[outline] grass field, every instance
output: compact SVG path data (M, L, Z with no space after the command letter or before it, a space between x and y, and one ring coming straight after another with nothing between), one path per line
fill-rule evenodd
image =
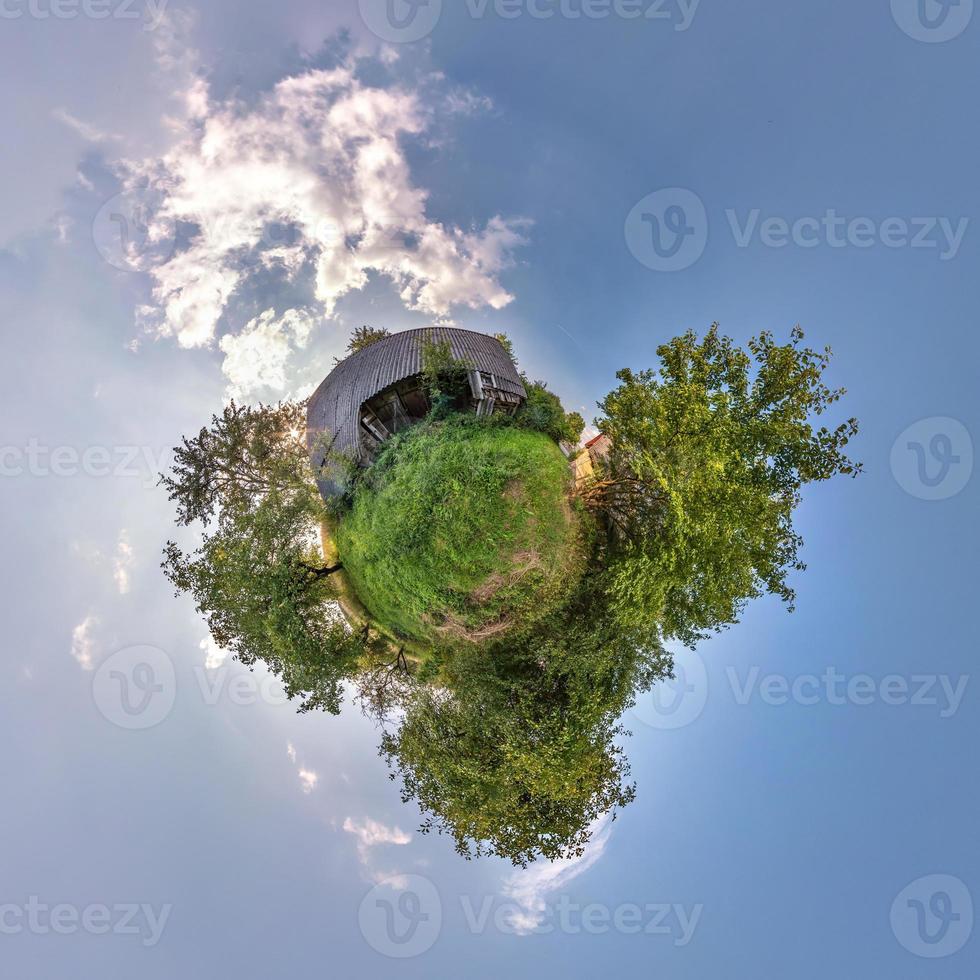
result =
M487 641L530 626L553 609L566 597L584 568L583 516L569 498L569 464L553 441L543 434L465 418L423 424L390 442L356 494L352 512L341 520L336 543L349 581L371 616L387 629L410 640L440 645Z

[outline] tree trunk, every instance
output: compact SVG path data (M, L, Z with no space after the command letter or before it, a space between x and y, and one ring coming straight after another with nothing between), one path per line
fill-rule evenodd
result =
M339 563L333 566L326 568L320 568L304 563L300 563L303 568L310 574L318 578L327 577L343 569L343 564Z

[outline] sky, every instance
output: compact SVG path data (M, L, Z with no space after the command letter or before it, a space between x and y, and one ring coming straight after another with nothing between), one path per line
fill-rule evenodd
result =
M789 5L765 0L466 0L462 2L6 0L0 5L0 304L4 369L0 478L5 630L0 719L5 806L0 811L0 965L16 978L226 976L562 976L970 978L980 966L973 905L980 899L976 746L980 727L974 620L979 277L977 78L980 19L971 0L882 0ZM187 598L175 598L158 565L174 516L155 480L172 447L226 402L305 397L326 374L353 328L365 323L395 331L439 322L511 336L523 368L591 419L619 369L655 367L658 344L716 322L740 343L764 329L783 337L799 322L813 346L834 348L830 382L849 389L840 414L860 418L863 476L808 489L798 516L807 563L793 615L773 598L753 603L738 626L677 657L678 679L644 696L624 720L638 798L613 821L601 821L581 858L518 869L499 859L462 860L445 837L420 835L417 807L402 802L377 751L380 731L351 704L339 717L296 714L268 677L222 658Z

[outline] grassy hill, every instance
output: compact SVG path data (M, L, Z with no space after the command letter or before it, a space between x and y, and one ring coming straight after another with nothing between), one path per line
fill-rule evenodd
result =
M569 498L571 476L568 463L553 441L541 433L503 426L470 417L457 417L448 421L427 422L390 441L356 493L352 512L342 519L337 534L338 551L350 583L368 612L385 628L411 641L442 645L489 641L530 627L564 600L584 569L586 518Z

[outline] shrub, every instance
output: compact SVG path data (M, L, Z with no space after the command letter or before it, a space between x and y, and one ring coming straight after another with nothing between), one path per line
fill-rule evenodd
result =
M545 384L540 381L530 382L524 377L527 399L514 420L519 427L536 430L547 435L557 443L565 442L572 446L577 446L584 428L584 420L579 413L566 413L557 395L548 390Z

